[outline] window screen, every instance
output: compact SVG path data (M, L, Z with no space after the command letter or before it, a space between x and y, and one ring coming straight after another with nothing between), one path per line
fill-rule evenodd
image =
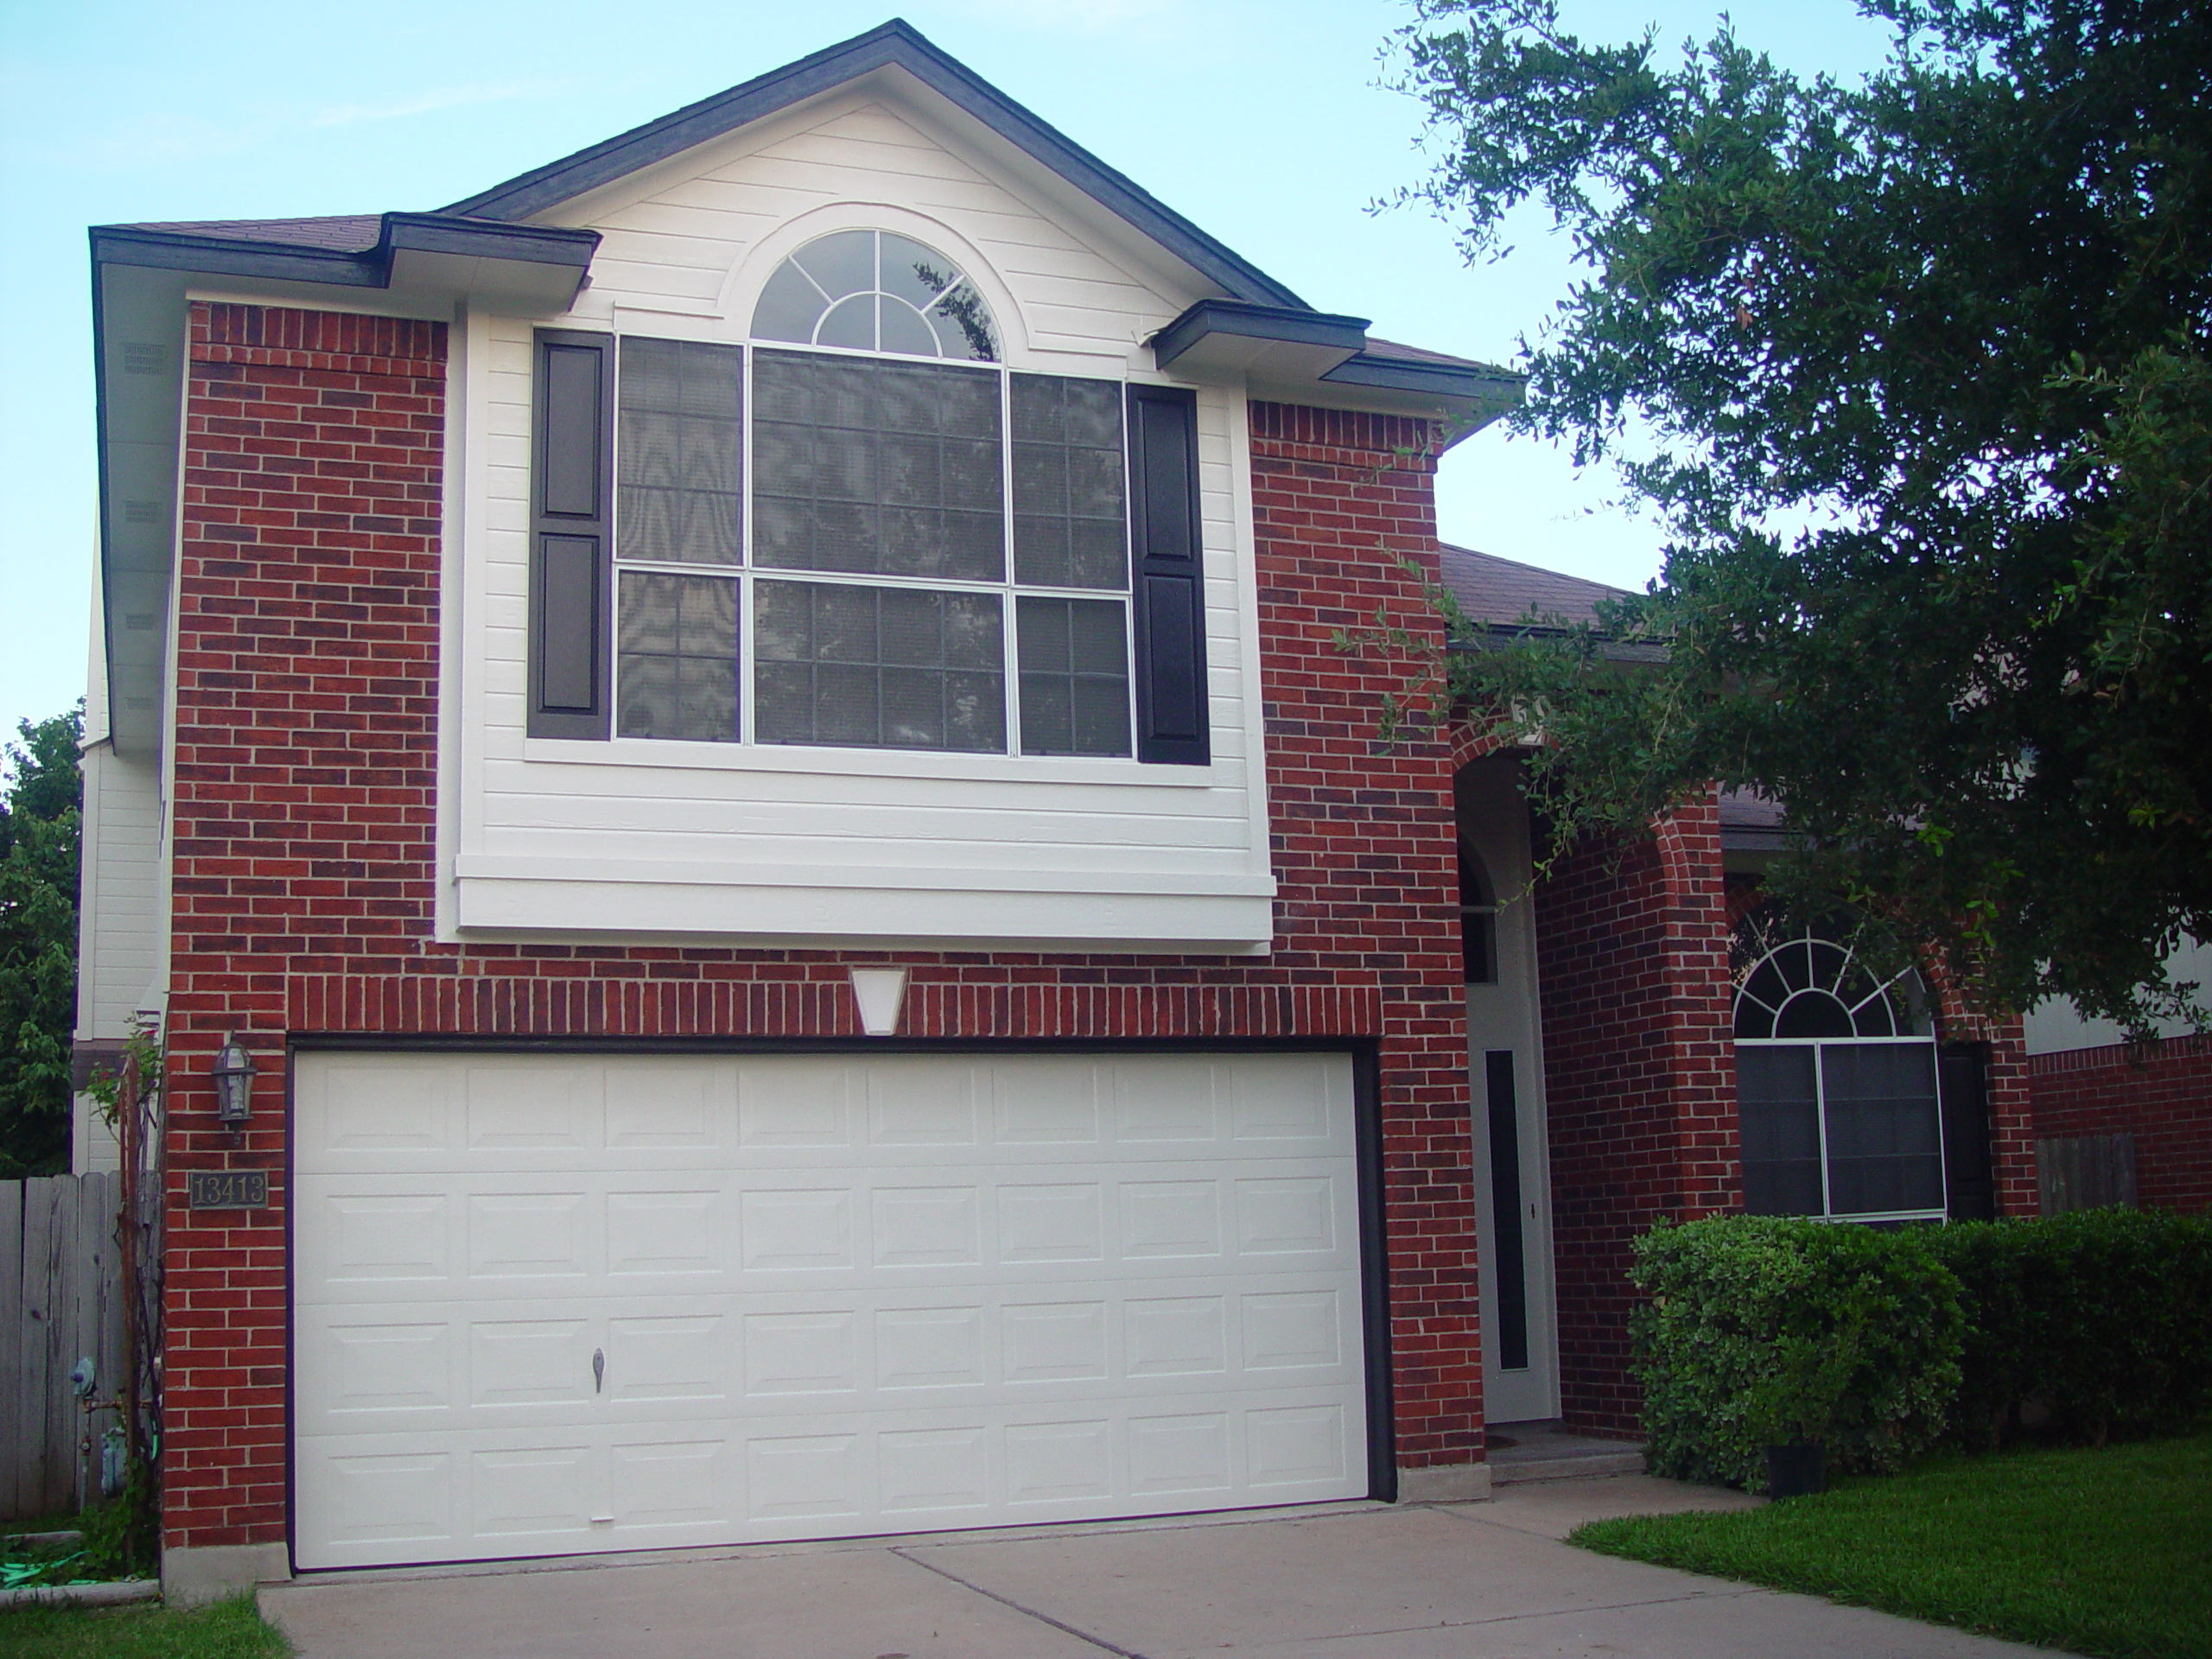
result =
M1023 585L1122 590L1128 586L1122 397L1115 383L1015 373L1010 377L1015 579Z
M1821 1059L1832 1212L1848 1215L1942 1208L1944 1203L1940 1125L1932 1046L1917 1045L1824 1046Z
M1003 582L1005 567L1000 376L993 371L762 350L754 361L755 563L761 567L993 582Z
M626 571L621 573L618 647L618 721L622 736L733 741L738 739L737 665L737 583L723 577Z
M1766 1047L1739 1047L1737 1058L1742 1150L1745 1210L1751 1214L1818 1216L1826 1212L1821 1160L1821 1139L1815 1050L1809 1046Z
M765 580L755 584L755 721L760 742L966 751L1003 751L1006 734L1001 601L995 594Z
M735 565L741 560L743 431L741 420L742 351L740 347L634 338L621 345L618 374L619 552L623 560Z
M1125 756L1131 753L1130 693L1125 606L1118 601L1103 601L1024 595L1017 600L1021 745L1023 753Z

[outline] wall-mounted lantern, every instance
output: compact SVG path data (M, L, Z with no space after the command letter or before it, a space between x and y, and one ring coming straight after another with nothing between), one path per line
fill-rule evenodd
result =
M234 1033L226 1034L209 1073L216 1089L219 1122L233 1129L242 1129L249 1120L255 1066L250 1053L239 1044Z

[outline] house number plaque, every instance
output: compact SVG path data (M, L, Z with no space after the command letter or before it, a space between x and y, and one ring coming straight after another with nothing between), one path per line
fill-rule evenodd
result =
M188 1173L188 1204L193 1210L266 1208L268 1202L268 1173L263 1170L230 1170L226 1171L195 1171Z

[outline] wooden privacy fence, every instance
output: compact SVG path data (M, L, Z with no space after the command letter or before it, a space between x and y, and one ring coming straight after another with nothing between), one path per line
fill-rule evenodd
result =
M118 1233L122 1179L114 1173L96 1173L0 1182L0 1520L24 1519L73 1509L99 1494L100 1436L118 1421L113 1402L124 1380L126 1306ZM102 1408L87 1413L73 1385L72 1372L86 1359L92 1361L92 1391Z
M2123 1133L2070 1138L2044 1139L2037 1142L2041 1213L2046 1215L2114 1205L2134 1206L2138 1202L2134 1141L2132 1134Z

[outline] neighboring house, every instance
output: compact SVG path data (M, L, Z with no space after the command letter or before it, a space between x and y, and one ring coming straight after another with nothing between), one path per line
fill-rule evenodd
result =
M1708 800L1634 846L1564 858L1530 896L1531 827L1512 758L1471 741L1377 741L1383 669L1339 652L1338 631L1385 613L1440 638L1407 556L1505 620L1592 586L1435 543L1434 458L1519 396L1509 372L1369 339L1359 319L1321 314L896 23L433 213L99 228L93 234L105 518L87 783L83 1038L89 1047L158 1017L168 1051L165 1569L181 1589L315 1570L1187 1511L1333 1498L1480 1496L1484 1422L1546 1418L1631 1431L1622 1266L1643 1227L1741 1204L1727 818ZM1753 1166L1783 1163L1808 1109L1895 1130L1893 1213L1929 1213L1917 1027L1888 1093L1770 1095ZM1986 1099L1984 1205L2035 1202L2017 1046L2000 1032L1957 1052ZM232 1034L256 1067L244 1124L220 1121L212 1067ZM193 1207L194 1175L265 1175L266 1207ZM114 1156L86 1119L79 1160Z
M2037 1136L2055 1145L2044 1176L2052 1200L2133 1202L2183 1211L2212 1211L2212 1037L2177 1019L2159 1023L2154 1041L2130 1046L2118 1026L2082 1017L2070 1004L2053 1003L2030 1012L2023 1024ZM2172 980L2197 984L2201 999L2212 991L2212 946L2188 939L2166 962Z

